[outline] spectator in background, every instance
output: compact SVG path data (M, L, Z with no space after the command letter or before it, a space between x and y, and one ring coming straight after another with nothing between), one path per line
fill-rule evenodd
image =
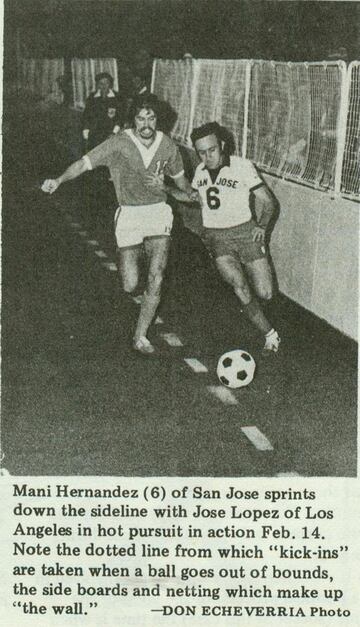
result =
M41 106L44 110L50 108L55 105L59 106L64 103L66 86L65 77L62 75L56 78L51 85L50 90L44 96L41 102Z
M132 79L133 97L135 97L139 95L147 94L150 92L149 91L145 78L139 75L134 75Z
M144 79L148 86L150 85L152 66L152 56L147 50L143 48L139 48L133 56L131 64L131 68L134 76L139 76Z
M121 100L118 93L113 90L113 78L108 72L102 72L95 75L96 91L91 93L87 99L83 116L82 132L84 143L84 152L87 152L103 142L112 135L118 133L124 124L125 114L125 100ZM87 213L88 227L98 230L104 230L104 234L110 232L114 208L116 200L113 184L107 167L102 167L95 172L89 173L84 179L84 194L89 208Z
M129 117L133 102L139 96L150 95L150 88L152 68L152 55L144 48L140 47L133 55L128 68L129 73L128 88L126 106L126 113L125 118L127 127L131 127L133 121Z
M118 133L124 122L124 105L121 101L117 92L113 91L113 77L109 74L104 72L96 75L95 79L96 83L96 91L90 94L87 100L83 116L83 122L82 133L86 148L88 150L101 143L113 133Z
M141 76L137 74L131 77L130 86L130 91L127 99L125 120L126 120L125 127L131 127L133 121L130 119L129 112L131 111L132 105L135 99L140 96L148 95L150 92L146 83L145 79Z
M134 101L136 101L139 96L144 97L150 95L150 90L147 82L144 77L138 74L136 74L131 77L130 82L131 90L127 100L126 113L125 120L126 118L125 127L130 128L133 123L131 111ZM157 128L167 134L170 134L173 127L177 119L177 115L175 111L168 102L162 101L159 105L157 116Z

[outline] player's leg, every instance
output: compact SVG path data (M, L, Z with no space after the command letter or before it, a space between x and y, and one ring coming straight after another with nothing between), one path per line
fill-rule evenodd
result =
M267 257L262 257L246 263L244 265L249 278L256 294L265 301L270 301L273 295L273 279L270 265Z
M134 348L143 353L149 354L154 352L154 348L150 343L146 336L150 325L154 317L160 301L161 289L164 274L168 258L170 243L170 236L173 220L172 209L165 203L158 203L155 205L145 207L142 218L143 222L144 244L145 251L148 263L148 271L147 284L142 299L139 317L134 337Z
M250 287L240 262L231 255L221 255L216 258L215 261L216 266L223 280L231 286L239 299L241 300L242 304L246 304L250 302L251 298L251 294Z
M273 288L272 274L265 247L262 243L253 241L253 231L254 223L252 220L239 226L234 239L236 246L237 253L252 287L256 295L267 301L272 298ZM280 339L277 333L268 320L255 296L250 306L253 310L250 313L261 323L256 326L261 330L265 337L264 353L273 352L277 352L280 343Z
M139 229L135 219L135 211L126 207L119 207L116 212L114 218L114 227L115 235L118 251L118 264L121 282L123 290L129 294L133 293L137 287L139 279L139 269L142 250L142 241L143 237Z
M129 248L120 248L118 251L118 264L122 287L127 294L131 294L135 292L139 281L139 268L142 251L141 245L137 245Z
M231 255L224 255L216 258L215 262L219 272L223 279L230 285L241 302L243 312L260 331L265 335L271 331L272 327L263 312L258 301L253 295L244 270L240 262Z
M273 280L270 265L267 257L261 257L245 263L246 272L251 282L255 292L259 297L266 301L270 301L273 295ZM267 351L277 352L280 343L280 339L277 332L269 322L270 327L265 334L265 343L264 350Z
M147 339L147 333L150 325L154 317L160 301L161 292L161 288L168 258L170 243L170 237L166 236L158 236L158 237L145 238L144 242L146 255L148 259L148 275L146 288L142 298L140 312L134 336L134 347L142 352L151 353L155 351Z

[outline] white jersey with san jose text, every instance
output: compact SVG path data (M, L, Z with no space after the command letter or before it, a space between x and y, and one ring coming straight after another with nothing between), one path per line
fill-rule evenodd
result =
M230 156L229 164L222 165L214 183L212 182L209 172L202 162L197 166L191 186L199 192L202 214L203 226L207 228L227 228L247 222L252 218L249 201L251 190L261 185L262 181L251 161L237 156Z

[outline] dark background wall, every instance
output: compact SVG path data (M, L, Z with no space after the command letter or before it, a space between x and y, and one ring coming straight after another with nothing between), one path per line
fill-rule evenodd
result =
M360 2L233 0L30 0L5 0L5 56L14 58L15 34L19 28L22 50L30 56L52 56L79 57L114 56L129 65L138 49L145 49L153 55L168 58L181 57L187 50L195 57L224 58L259 58L290 61L321 60L345 46L348 60L360 57L359 23L360 19Z

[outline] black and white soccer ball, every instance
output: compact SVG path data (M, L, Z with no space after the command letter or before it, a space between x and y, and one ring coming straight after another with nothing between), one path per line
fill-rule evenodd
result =
M256 366L255 360L253 358L248 352L240 349L236 349L223 354L218 361L217 370L217 375L221 383L227 387L232 388L240 388L250 384L254 377Z

